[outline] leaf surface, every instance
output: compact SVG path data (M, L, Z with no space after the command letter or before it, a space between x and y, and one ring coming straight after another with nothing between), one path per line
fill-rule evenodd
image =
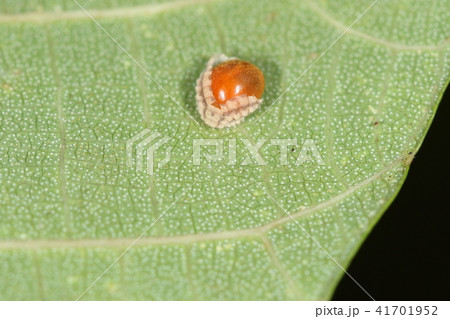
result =
M209 1L79 0L104 30L87 16L73 0L3 0L0 5L0 279L0 299L73 299L180 300L244 300L329 299L343 272L338 263L345 268L364 239L396 195L429 126L450 75L450 0L393 1L379 0L342 36L343 32L372 4L372 0L313 1L229 0ZM215 130L202 123L195 106L195 82L211 55L219 53L240 57L261 67L267 79L263 106L235 128ZM164 160L167 148L171 150L171 161L149 175L126 165L126 141L145 129L171 138L156 154L156 164ZM204 146L200 166L193 162L194 139L217 139L223 142L223 159L209 162L203 155L214 155L214 148ZM245 143L255 144L263 138L266 142L259 151L266 165L259 165L249 152ZM297 144L285 148L270 144L275 139L296 139ZM303 153L308 141L314 143L323 163L312 152ZM230 161L230 146L236 141L236 162ZM118 258L141 234L141 238L122 257ZM305 161L296 166L299 156ZM285 165L279 160L287 155ZM113 263L106 273L97 279Z

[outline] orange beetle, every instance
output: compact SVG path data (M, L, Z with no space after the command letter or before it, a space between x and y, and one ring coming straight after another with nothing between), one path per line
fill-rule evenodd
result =
M216 55L210 59L205 70L197 81L196 89L197 93L196 97L198 110L205 123L216 128L230 127L238 124L249 114L258 108L262 102L261 98L263 94L265 83L264 75L260 69L251 63L234 58L229 58L224 55Z

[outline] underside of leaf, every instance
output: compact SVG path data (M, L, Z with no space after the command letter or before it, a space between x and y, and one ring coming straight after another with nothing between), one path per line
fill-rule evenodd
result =
M259 0L244 1L78 0L81 7L73 0L3 0L0 5L0 269L0 299L175 300L279 300L328 299L363 240L399 191L412 161L428 129L450 75L450 0L391 1ZM213 129L203 123L195 107L195 83L209 58L219 52L255 63L264 73L267 82L262 106L234 128ZM162 162L170 149L170 161L160 168L156 164L151 175L127 164L126 142L145 129L169 141L155 152L155 163ZM215 149L205 146L199 163L195 163L194 144L201 139L213 139L223 146L222 160L208 161ZM264 166L249 152L248 145L259 144ZM311 142L320 156L302 157L304 146ZM275 143L280 140L297 141L286 149ZM235 162L230 149L235 142Z

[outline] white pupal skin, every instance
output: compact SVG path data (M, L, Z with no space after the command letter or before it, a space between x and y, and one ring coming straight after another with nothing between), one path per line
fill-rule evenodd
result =
M205 123L212 127L219 128L231 127L238 124L248 115L256 110L262 104L262 99L259 99L254 96L249 96L245 95L237 96L229 100L224 104L222 104L220 109L213 105L216 101L212 91L211 82L211 76L213 67L225 61L236 59L232 57L230 58L223 54L219 54L213 56L208 62L205 71L202 73L197 81L196 88L196 95L197 109Z

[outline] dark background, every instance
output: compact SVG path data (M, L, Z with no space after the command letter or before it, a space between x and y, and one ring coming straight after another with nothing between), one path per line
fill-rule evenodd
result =
M445 93L429 131L411 166L405 182L397 197L374 228L348 268L348 272L377 300L450 300L450 150L450 88ZM345 274L334 294L333 300L370 300L368 296Z

